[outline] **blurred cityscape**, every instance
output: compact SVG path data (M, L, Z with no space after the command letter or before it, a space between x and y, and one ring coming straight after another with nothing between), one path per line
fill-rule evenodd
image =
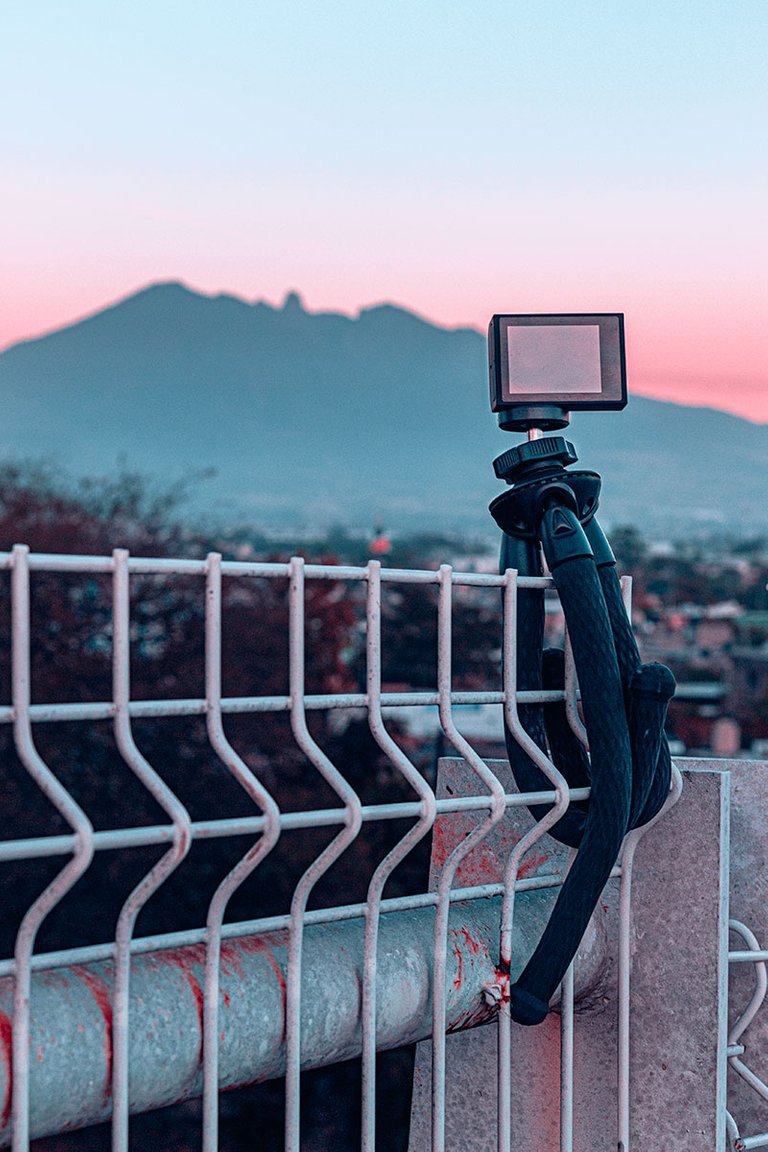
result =
M678 686L668 714L667 731L674 755L764 758L768 749L768 538L737 539L719 536L693 541L647 540L633 527L619 527L610 534L620 573L632 576L632 619L643 659L665 663L673 670ZM495 704L457 707L458 727L488 755L505 755L500 710ZM430 567L438 560L437 551L441 541L416 537L397 543L375 533L369 546L372 554L389 551L388 563ZM467 552L466 542L444 539L442 560L463 571L496 571L496 558L490 546ZM397 716L414 742L438 739L440 728L436 709L396 709ZM467 673L467 648L461 617L466 605L458 607L454 648L454 674L463 684ZM563 618L556 597L547 601L545 644L563 646ZM343 549L349 559L362 560L361 547ZM390 690L408 691L409 684L390 684Z
M668 731L675 754L760 757L768 751L768 538L660 539L627 526L609 531L620 573L632 574L632 615L644 658L669 664L679 688L669 710ZM118 546L135 556L201 557L214 550L228 559L282 561L295 554L321 563L363 565L377 559L385 568L434 569L447 562L460 571L497 571L497 538L390 531L382 524L295 535L245 526L224 531L183 518L183 488L156 491L141 475L127 473L93 482L71 482L33 466L0 466L0 552L25 543L33 552L107 555ZM32 582L32 703L110 700L112 591L108 574L34 572ZM204 680L204 593L200 577L136 576L131 583L131 696L135 700L199 698ZM287 580L227 579L223 609L223 694L228 697L281 696L289 690ZM109 722L36 724L36 748L99 829L129 818L135 824L157 824L155 804L116 755ZM363 582L308 581L306 601L306 693L319 694L366 691L366 606ZM210 749L203 715L136 720L133 735L195 820L218 820L242 810L244 797ZM384 692L436 692L437 584L382 581L382 685ZM318 777L297 747L285 712L228 715L227 734L284 811L309 810L334 799L318 794ZM136 881L136 853L101 853L85 877L45 920L38 944L43 951L108 941L123 900ZM308 716L312 734L365 803L400 803L412 799L412 789L372 737L364 709L318 710ZM452 609L452 685L456 692L498 693L501 685L501 608L498 588L455 586ZM224 837L194 850L141 913L140 933L197 928L204 921L213 886L234 864L243 846ZM305 1074L307 1150L358 1148L359 1061ZM235 919L285 914L300 874L323 848L325 829L282 839L232 899L228 913ZM17 758L11 724L0 725L0 755L6 767L0 794L4 838L46 836L64 830ZM272 1081L228 1093L222 1100L222 1147L245 1147L258 1123L264 1152L283 1147L281 1082ZM322 901L364 902L373 870L404 832L399 821L364 824L363 831L322 884ZM428 780L433 780L437 757L454 752L442 735L435 706L384 709L388 730ZM381 1106L390 1150L406 1150L408 1137L412 1050L381 1054ZM200 1104L193 1101L133 1121L143 1144L180 1150L196 1146ZM23 861L5 865L6 908L0 926L0 950L11 956L19 923L41 887L37 871ZM497 703L454 707L457 728L487 757L505 756L501 706ZM410 853L389 884L393 897L423 891L430 859L427 839ZM110 1144L108 1128L99 1126L37 1142L37 1152L100 1152ZM0 704L11 703L9 572L0 580ZM546 644L562 644L563 621L556 596L547 602Z
M632 576L632 617L643 659L667 663L677 679L677 691L669 709L667 730L675 754L760 758L768 753L768 537L715 535L686 540L646 537L634 527L618 526L609 531L619 573ZM0 471L0 549L23 541L35 552L105 553L121 545L140 555L200 556L213 549L230 558L280 560L296 554L325 563L364 565L373 558L393 568L436 568L444 562L461 571L496 572L498 542L492 534L476 538L438 532L389 531L385 526L324 528L316 534L270 528L200 526L183 517L184 485L156 488L144 475L127 472L97 481L72 481L33 465L5 466ZM414 585L385 591L383 607L383 672L385 693L434 690L436 682L436 588ZM453 688L479 692L500 689L500 605L496 590L463 588L456 591L453 610ZM347 684L365 690L364 612L348 609L334 622L335 651L327 657ZM411 755L425 768L442 750L437 708L419 706L388 711ZM501 709L493 704L457 707L458 727L488 755L504 755ZM563 645L563 619L556 596L547 600L546 644Z

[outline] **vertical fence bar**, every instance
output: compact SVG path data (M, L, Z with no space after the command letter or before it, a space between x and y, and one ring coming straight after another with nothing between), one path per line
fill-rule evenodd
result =
M455 727L452 711L452 567L442 564L439 571L438 627L438 705L441 724L446 737L465 759L489 793L489 815L450 853L441 870L437 888L433 993L432 1080L432 1152L444 1152L446 1093L445 1087L447 946L450 893L456 871L462 861L486 836L505 814L505 793L502 785L474 749Z
M436 813L436 796L420 773L405 755L384 727L381 709L381 565L377 560L368 563L367 620L366 642L368 718L370 730L378 746L416 792L421 802L421 813L418 821L390 851L376 868L368 888L364 940L364 963L361 1016L362 1030L362 1152L375 1152L376 1086L377 973L380 908L385 884L398 865L433 826Z
M503 692L505 724L516 740L552 785L557 799L550 812L522 837L515 847L505 868L500 937L500 979L507 985L502 991L498 1021L498 1152L511 1152L511 1023L509 991L516 882L521 860L525 854L547 830L559 820L569 805L570 796L566 780L525 730L519 718L516 696L517 686L517 571L509 569L505 573L504 600L503 666L504 672Z
M264 830L257 841L231 870L217 888L210 902L206 925L203 1016L203 1152L215 1152L218 1145L219 1002L221 935L223 920L229 899L277 843L280 833L280 811L272 796L260 783L226 738L223 727L221 703L222 580L220 553L209 553L206 565L205 649L206 723L211 746L236 782L240 785L265 817Z
M286 1107L285 1152L300 1152L301 996L304 915L309 897L314 886L359 833L362 823L360 799L309 733L306 720L305 699L305 574L303 558L293 557L289 565L289 683L291 728L298 747L340 798L346 810L346 824L303 874L296 887L291 903L288 952L286 1002Z
M622 862L619 909L618 1006L618 1130L619 1152L629 1152L630 1130L630 997L631 891L633 860L637 841L632 832L625 842ZM631 604L632 582L630 577L624 576L620 582L625 610L631 620Z
M560 1112L560 1152L573 1152L574 1069L574 983L576 959L574 959L567 970L561 986L561 1089ZM569 854L569 865L573 862L577 852L572 849Z
M565 632L564 661L564 688L566 716L571 730L585 749L589 751L588 735L578 710L578 683L572 646L567 628Z
M15 943L14 994L12 1048L12 1152L27 1152L29 1145L29 1083L31 960L37 933L47 915L72 887L89 865L93 854L93 830L89 820L70 794L59 782L39 755L33 740L30 716L31 684L29 549L25 545L15 545L12 556L11 586L12 645L11 662L15 746L22 764L34 782L65 820L75 834L75 850L72 857L27 910L20 924Z
M629 833L625 839L621 862L621 873L619 907L618 1020L618 1146L621 1152L630 1152L630 1058L631 936L631 905L633 870L636 850L642 838L670 809L681 796L683 783L682 775L673 763L670 792L662 808L652 820Z
M561 986L561 1096L560 1119L560 1152L573 1152L573 1107L574 1069L573 1057L574 1053L574 967L573 963L569 966Z
M130 593L127 549L116 549L113 553L113 679L114 731L118 749L126 764L172 821L174 833L172 846L134 888L123 905L118 918L115 936L115 973L112 1011L113 1095L112 1152L127 1152L130 1099L129 1078L129 1033L131 941L136 920L141 909L187 854L191 841L191 821L186 809L146 760L134 742L129 711L130 695Z

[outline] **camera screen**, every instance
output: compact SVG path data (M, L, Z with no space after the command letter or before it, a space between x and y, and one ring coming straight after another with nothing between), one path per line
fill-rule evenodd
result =
M531 406L556 407L568 412L575 410L621 410L627 403L623 313L515 314L496 313L489 323L489 375L492 412L504 414L501 426L511 430L529 427L529 418L523 411ZM538 412L537 419L554 418Z
M600 395L602 389L601 376L600 327L596 324L554 325L542 324L507 328L508 382L510 400L516 395L529 394L569 394Z

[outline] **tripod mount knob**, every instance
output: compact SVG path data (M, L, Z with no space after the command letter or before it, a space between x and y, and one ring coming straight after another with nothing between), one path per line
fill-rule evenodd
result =
M496 477L512 484L523 474L527 477L553 466L565 467L577 462L578 458L573 444L560 435L524 442L506 451L494 460L493 465Z

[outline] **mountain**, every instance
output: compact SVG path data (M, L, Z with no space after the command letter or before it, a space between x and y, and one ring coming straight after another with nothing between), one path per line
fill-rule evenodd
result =
M119 463L169 481L191 471L214 466L217 475L202 484L194 500L201 513L273 526L343 523L365 526L381 521L392 527L493 530L486 505L499 490L490 462L514 440L497 428L488 406L485 336L474 330L440 328L387 303L353 316L307 313L296 293L288 296L282 309L225 295L206 297L174 282L154 285L62 330L12 346L0 355L0 460L48 457L77 476L114 473ZM768 504L768 428L715 410L686 407L634 396L624 413L576 414L567 435L576 443L582 465L602 474L604 521L631 523L646 531L728 528L743 532L765 527Z

